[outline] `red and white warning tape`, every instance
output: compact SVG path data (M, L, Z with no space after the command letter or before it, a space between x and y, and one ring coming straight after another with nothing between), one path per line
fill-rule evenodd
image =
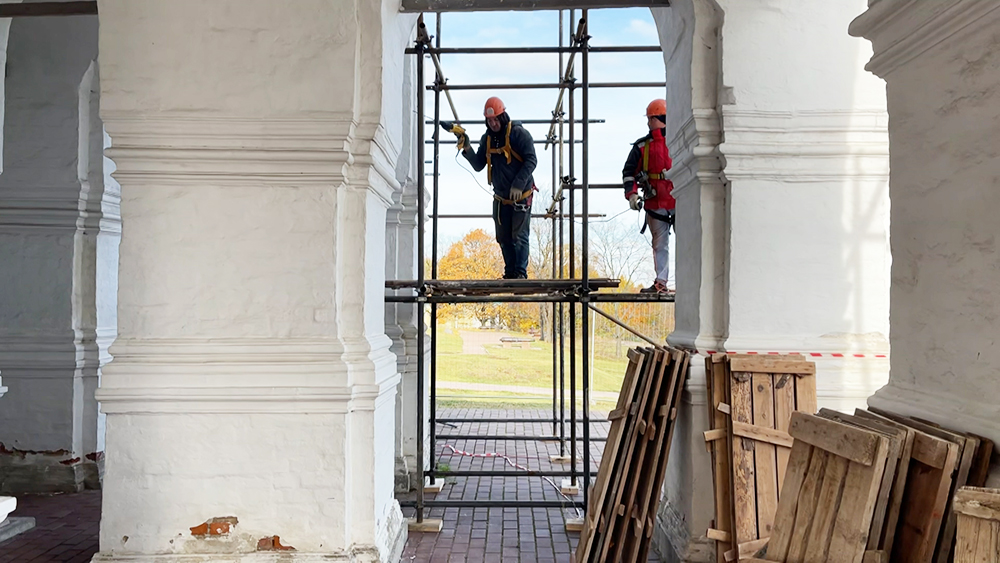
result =
M750 351L729 351L721 352L713 350L699 351L700 354L713 355L719 353L744 354L751 355L798 355L812 357L854 358L889 358L888 354L868 354L846 353L827 353L811 352L807 353L795 352L772 352Z
M468 452L460 450L446 443L443 449L448 450L454 455L477 458L500 458L504 460L506 464L514 468L524 471L531 471L529 468L515 463L511 457L501 454L495 452L479 453ZM548 477L541 477L549 484L565 499L569 502L573 502L571 498L564 494L559 486L553 480ZM578 507L577 512L580 517L584 516Z

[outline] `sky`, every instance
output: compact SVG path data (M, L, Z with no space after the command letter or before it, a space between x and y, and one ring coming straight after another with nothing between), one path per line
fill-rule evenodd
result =
M591 183L620 183L622 168L634 141L647 133L645 109L650 100L664 97L663 88L594 88L590 89L590 119L603 119L606 123L590 124L589 178ZM559 42L559 16L557 11L448 13L442 15L441 47L557 46ZM560 81L558 54L444 55L440 58L444 73L450 84L527 83L554 83ZM557 89L452 91L456 109L475 146L485 130L482 114L485 99L494 95L502 98L512 119L550 119L559 94ZM486 184L486 172L474 173L466 160L458 156L454 145L441 145L439 203L441 214L489 214L493 191ZM659 38L650 12L647 8L598 9L589 11L591 45L659 45ZM663 80L665 75L662 53L590 53L589 70L591 82L646 82ZM590 196L590 212L604 214L591 222L616 221L625 236L649 239L649 232L640 236L641 213L630 210L622 190L592 190ZM552 147L535 146L539 162L533 177L540 193L534 198L534 213L543 213L552 201ZM439 256L472 229L481 228L493 234L491 219L439 219ZM649 242L645 242L647 264L640 268L637 282L648 286L654 278ZM544 139L549 125L525 125L535 140ZM454 119L443 92L441 98L441 120ZM425 97L427 118L433 117L434 97L430 92ZM575 178L582 179L581 148L577 146ZM425 64L427 84L434 80L433 64ZM429 32L435 33L434 15L424 16ZM582 91L576 91L577 118L582 105ZM572 32L567 11L564 38ZM582 68L578 57L576 77L580 81ZM428 125L425 135L430 140L433 126ZM428 146L427 159L432 158L432 149ZM671 236L671 256L675 243ZM442 139L454 139L448 133ZM578 124L577 139L582 130ZM568 98L563 105L568 111Z

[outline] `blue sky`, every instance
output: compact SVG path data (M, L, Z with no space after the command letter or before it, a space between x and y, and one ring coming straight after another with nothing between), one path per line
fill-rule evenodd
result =
M590 116L607 122L590 126L590 182L595 183L621 183L621 170L633 142L647 132L644 113L648 101L665 95L660 88L619 88L590 90ZM449 13L443 14L442 47L505 46L558 46L558 11ZM557 54L529 54L521 55L442 55L442 68L450 83L551 83L559 80L559 63ZM557 100L558 90L452 91L457 110L475 145L485 129L482 116L483 103L491 94L502 97L513 120L550 118ZM465 159L457 159L453 144L441 148L440 212L444 214L489 213L492 197L476 184L486 187L485 171L470 176L471 169ZM659 41L650 11L644 8L591 10L589 28L592 45L657 45ZM665 75L661 53L596 53L589 56L591 82L661 81ZM591 212L603 213L623 226L622 230L639 239L640 213L629 210L622 191L594 191L590 199ZM492 233L491 220L441 219L439 229L440 242L439 255L471 229L482 228ZM544 197L535 197L535 212L543 212L551 200L552 147L545 151L537 144L539 163L533 178ZM548 129L547 125L527 125L534 139L543 139ZM647 284L653 280L651 259L637 281ZM453 119L446 100L442 94L442 119ZM427 95L427 117L433 116L433 96ZM582 178L581 157L577 152L576 178ZM424 18L430 31L434 34L434 15ZM427 82L433 81L433 65L427 64ZM564 34L568 36L572 27L567 16ZM577 92L578 113L583 92ZM577 60L577 80L583 69ZM650 254L648 243L642 243Z

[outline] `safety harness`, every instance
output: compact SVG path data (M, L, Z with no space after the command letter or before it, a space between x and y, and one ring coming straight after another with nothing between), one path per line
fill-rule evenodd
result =
M506 164L511 164L513 159L523 163L523 158L512 147L510 140L513 122L508 122L505 135L505 143L503 147L497 148L492 147L492 142L488 146L486 155L487 167L487 174L488 184L492 186L492 155L496 154L501 155L506 159ZM506 205L519 203L531 197L533 189L523 191L522 197L516 200L502 198L494 194L494 199Z
M650 146L654 139L650 138L643 143L642 148L643 157L641 170L646 176L648 180L661 180L665 179L664 173L653 173L649 172L649 160ZM674 225L674 217L669 214L662 215L652 210L646 209L647 217L651 217L668 224L668 229ZM647 227L647 222L645 221L639 234L644 234Z

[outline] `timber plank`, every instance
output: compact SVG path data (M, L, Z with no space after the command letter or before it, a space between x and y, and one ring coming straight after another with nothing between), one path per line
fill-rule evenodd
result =
M645 518L647 522L645 540L630 561L646 561L648 557L649 546L652 533L652 521L657 513L661 498L660 492L665 477L675 424L676 412L676 406L680 404L689 364L690 356L679 351L673 351L675 369L668 395L668 404L673 406L665 417L665 436L661 436L662 447L658 460L658 465L655 470L655 477L651 491L646 495L647 501L647 506Z
M913 453L907 479L906 487L901 506L900 521L897 528L890 560L918 563L930 563L934 558L937 541L950 492L952 476L958 460L957 445L927 433L911 428L914 433ZM870 411L858 410L857 415L884 421L893 425L907 426Z
M901 442L901 447L892 485L892 490L886 512L886 518L878 545L880 550L884 551L887 555L891 553L900 516L900 512L906 487L906 481L908 476L914 439L914 430L903 425L893 424L887 421L864 417L859 414L860 409L856 409L854 419L859 424L874 429L881 429L887 432L896 432Z
M793 374L803 376L813 376L816 372L815 363L803 359L799 356L769 356L738 354L731 354L729 358L731 372L744 372L778 374Z
M783 560L792 563L798 563L804 561L808 537L810 532L813 517L818 507L818 500L827 462L831 456L825 451L817 447L811 447L811 460L802 486L797 509L792 524L787 557ZM776 526L776 532L781 531Z
M732 500L731 461L731 442L727 439L712 442L712 457L713 479L715 486L715 528L732 535ZM711 387L709 405L709 419L713 429L728 433L729 417L718 408L719 404L729 402L726 381L728 376L727 365L724 355L716 355L706 359ZM724 553L732 548L732 539L721 541L716 539L716 563L725 563Z
M990 463L994 449L994 443L990 440L986 438L972 434L967 434L979 440L979 446L976 451L972 466L968 478L968 486L973 487L981 487L985 486L990 470Z
M795 409L795 379L793 375L783 374L774 376L775 430L787 434L790 423L791 414ZM783 489L790 452L790 449L779 448L776 450L779 496ZM815 378L811 378L809 382L815 382Z
M620 471L616 472L610 498L604 509L604 518L607 522L606 531L597 552L597 561L607 561L608 553L621 538L621 523L627 507L622 503L638 439L638 423L631 425L630 431L626 433L624 454L621 459ZM648 400L649 391L654 379L653 374L657 366L657 358L662 358L662 352L658 350L651 350L647 353L648 363L639 384L640 390L632 406L632 410L635 423L639 420Z
M732 443L732 455L733 529L733 540L736 545L757 539L757 513L755 459L755 442L749 439L733 436ZM748 424L753 422L751 373L733 372L728 381L731 399L731 419L734 424L738 422Z
M646 514L637 503L637 493L641 490L645 491L655 477L648 467L647 455L651 448L650 443L658 432L666 427L663 421L656 421L658 413L670 386L670 382L664 385L665 373L670 363L671 356L669 352L657 353L657 364L654 370L655 376L650 389L648 398L642 412L641 424L637 438L638 453L625 484L626 492L623 502L624 506L631 508L632 514L627 518L623 519L621 533L612 550L612 561L621 561L624 550L629 549L635 544L634 539L643 537L642 530L644 525ZM676 374L672 371L667 376L671 377ZM630 534L630 529L636 532ZM642 499L648 499L645 495Z
M757 510L756 522L757 526L756 538L766 538L770 537L778 502L778 477L776 447L766 440L755 443L756 504ZM749 427L769 431L763 434L779 432L774 429L775 421L773 376L769 374L754 373L751 378L753 411L753 426ZM738 422L734 420L733 423L735 435ZM791 448L790 439L786 447Z
M836 456L828 456L827 465L820 488L816 512L813 516L806 543L804 561L824 561L830 550L830 544L838 514L838 508L842 493L846 495L850 493L845 488L845 480L850 462L847 458Z
M946 429L935 423L904 416L874 408L871 411L939 438L947 440L958 446L958 467L951 484L950 496L954 496L959 488L967 485L970 472L978 445L978 440L970 436L956 433ZM955 514L949 510L944 514L937 544L935 562L940 563L948 563L954 546L954 540L957 522Z
M818 410L816 388L816 379L814 375L809 377L797 377L793 380L795 388L795 410L809 414L815 414Z
M879 437L871 432L830 421L812 415L795 412L792 416L789 432L794 438L802 440L833 454L863 465L870 465L874 460Z
M612 471L615 466L622 449L623 436L628 418L628 414L612 422L594 486L577 550L577 561L587 561L598 532L598 523L607 494ZM628 353L629 361L616 407L619 412L628 413L630 405L633 401L639 379L638 374L642 373L646 365L647 355L639 349L630 349Z
M777 508L773 528L773 532L768 547L768 557L778 561L785 561L788 555L795 518L802 496L802 487L809 470L812 459L812 446L802 441L796 441L793 445L789 458L786 481L782 490L782 496Z
M732 422L734 435L763 443L772 447L778 446L786 449L790 449L794 439L786 432L765 426L755 420L755 424L747 424L736 421ZM773 419L773 407L769 413L769 418ZM754 380L762 376L762 374L754 374ZM769 397L773 405L773 392ZM755 419L757 418L755 409L754 414ZM756 403L754 407L756 410Z
M872 551L883 549L882 540L891 496L902 448L901 432L891 428L879 425L872 421L827 409L821 409L819 415L825 418L866 429L884 436L888 441L888 447L886 460L868 536L867 548Z
M878 441L873 462L868 465L851 462L844 483L844 489L831 539L828 563L861 563L864 553L875 505L886 464L889 443L887 438L873 434Z

